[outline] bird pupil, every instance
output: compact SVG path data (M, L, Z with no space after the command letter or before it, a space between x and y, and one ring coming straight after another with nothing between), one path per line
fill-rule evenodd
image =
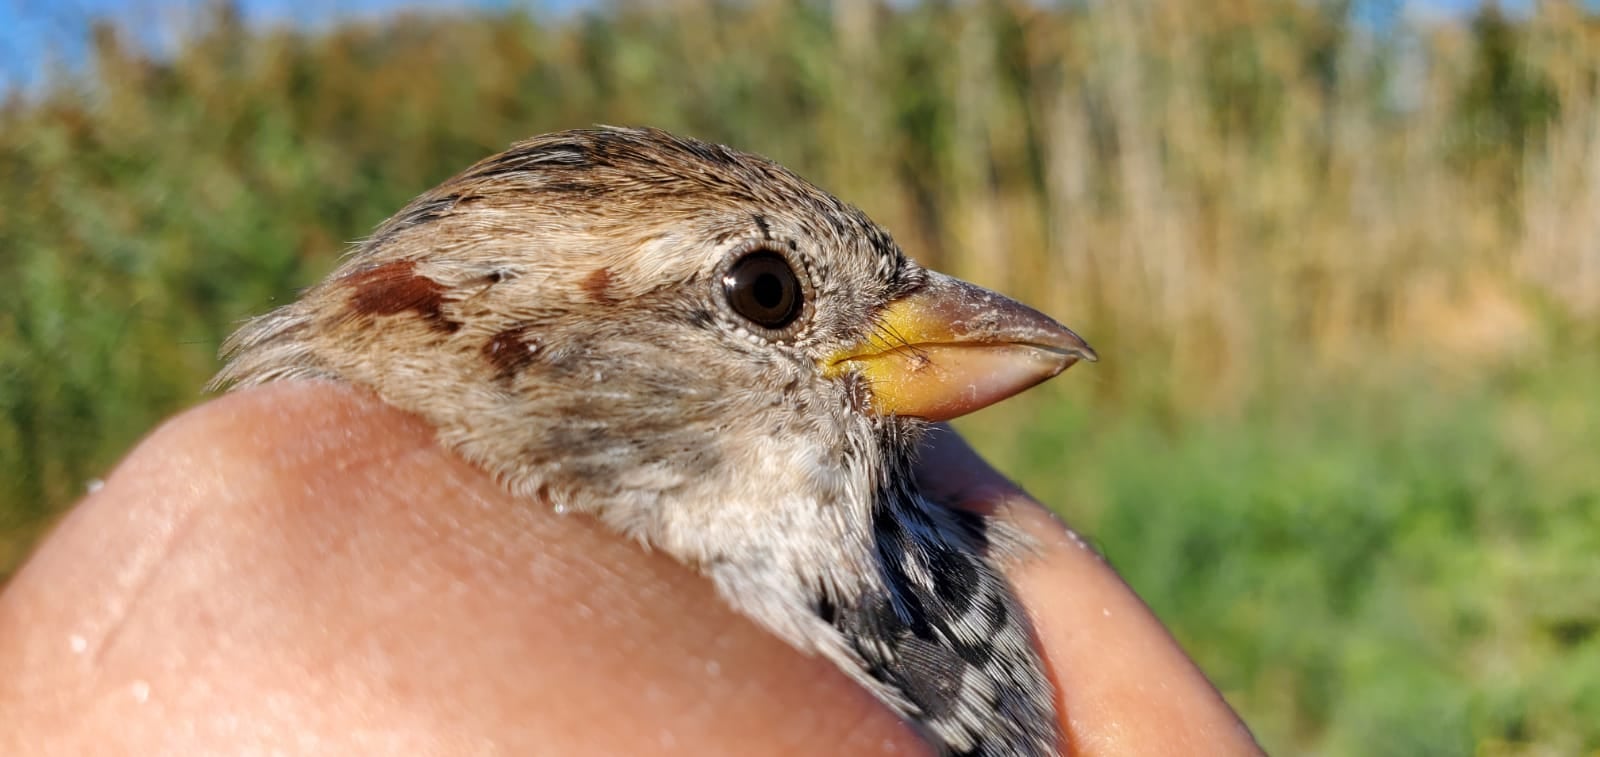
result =
M753 293L757 303L764 309L777 309L782 305L784 286L777 276L771 273L762 273L753 284Z
M793 268L781 255L767 250L757 250L738 259L722 279L726 299L736 313L760 326L770 329L782 329L794 321L803 310L803 293Z

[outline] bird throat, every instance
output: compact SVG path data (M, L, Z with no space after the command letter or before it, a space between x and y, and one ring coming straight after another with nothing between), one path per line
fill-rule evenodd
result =
M865 674L905 699L887 703L921 726L944 755L1030 756L1055 754L1059 735L1054 704L1025 610L991 556L990 524L986 515L933 502L914 487L910 474L887 475L875 496L872 515L872 549L880 581L875 591L866 592L845 607L822 606L818 612L845 636L866 665ZM886 440L887 457L908 472L912 456L904 437Z

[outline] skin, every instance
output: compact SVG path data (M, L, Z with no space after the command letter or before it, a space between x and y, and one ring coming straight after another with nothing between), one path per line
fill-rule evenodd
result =
M427 425L353 388L300 381L227 395L177 417L146 438L57 528L0 596L0 754L378 753L433 754L922 754L926 750L909 728L825 660L803 656L724 606L704 578L579 516L566 516L514 499L489 477L436 445ZM987 466L953 434L938 434L924 460L924 485L957 503L998 510L1037 541L1038 555L1009 568L1056 680L1069 750L1080 755L1259 754L1247 730L1152 614L1106 564L1051 515Z

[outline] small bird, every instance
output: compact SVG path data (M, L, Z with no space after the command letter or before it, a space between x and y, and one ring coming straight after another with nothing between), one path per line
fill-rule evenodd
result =
M943 755L1055 755L1060 739L1055 701L1023 607L998 566L1025 543L985 516L932 501L917 488L911 472L919 442L932 425L1010 396L1096 355L1076 334L1031 308L916 264L869 217L765 158L651 129L600 128L544 134L487 158L416 199L384 223L331 274L293 303L247 322L227 342L214 389L309 378L349 381L432 423L442 444L493 474L515 494L561 512L585 513L703 573L726 602L799 650L827 658L913 724Z

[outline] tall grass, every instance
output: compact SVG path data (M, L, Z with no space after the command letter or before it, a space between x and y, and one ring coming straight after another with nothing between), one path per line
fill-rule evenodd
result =
M1350 21L1348 3L1254 0L1224 2L700 2L624 3L561 19L520 12L401 16L310 32L247 27L223 4L197 19L171 58L152 59L107 25L94 28L90 67L0 109L0 326L0 565L16 562L39 529L160 418L199 399L218 342L238 319L283 301L330 268L340 251L417 192L522 135L594 123L653 124L769 154L867 209L924 262L1038 304L1088 335L1106 359L967 424L994 459L1092 533L1276 752L1338 754L1575 754L1600 749L1600 462L1600 107L1600 21L1569 2L1545 2L1526 20L1484 12L1470 23L1392 26Z

